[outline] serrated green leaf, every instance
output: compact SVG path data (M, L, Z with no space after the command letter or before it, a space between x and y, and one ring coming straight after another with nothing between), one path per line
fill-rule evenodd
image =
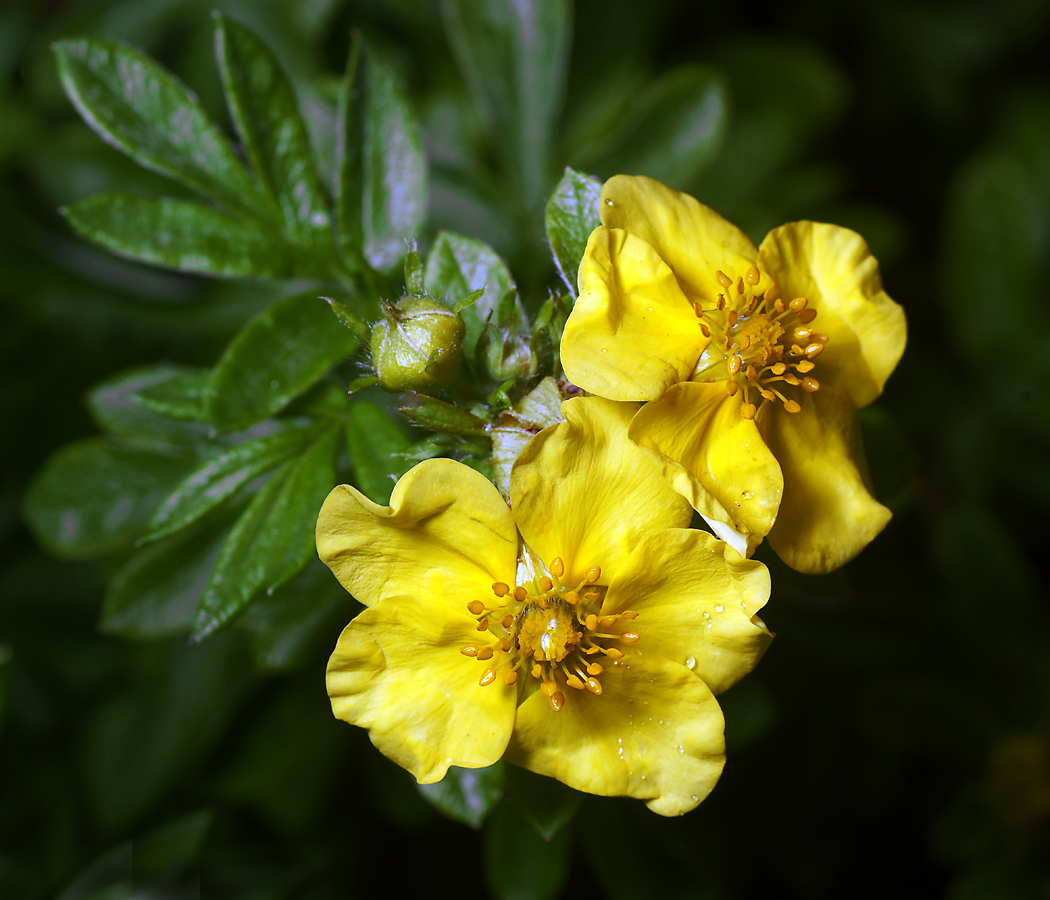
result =
M354 484L375 503L387 504L396 479L410 467L405 464L401 455L410 445L409 438L387 415L382 409L368 402L358 401L351 406L350 417L346 430L348 446L354 469Z
M361 608L338 582L328 567L316 560L302 572L269 595L264 593L252 602L239 621L239 625L251 633L256 664L262 669L272 671L291 671L306 663L315 651L333 646L339 631Z
M504 155L508 172L518 187L522 207L533 207L539 197L546 196L548 162L553 141L553 126L562 102L571 28L571 11L567 0L529 0L508 4L499 0L445 0L443 7L449 40L465 79L477 103L490 122L498 150Z
M232 341L213 371L208 404L208 419L221 431L234 431L260 421L276 412L323 377L330 368L350 355L359 344L358 337L333 316L326 301L315 294L304 293L282 298L248 323Z
M436 808L448 818L475 828L479 827L499 803L503 795L505 765L501 760L489 766L477 769L450 767L446 775L441 781L431 784L421 784L417 786L421 794Z
M581 793L552 778L536 774L516 766L508 766L506 781L506 799L535 830L544 841L550 841L574 818L580 807L583 797Z
M201 371L182 366L159 365L134 368L118 374L93 388L87 396L88 409L97 425L109 433L140 442L164 444L172 443L200 448L205 445L211 428L198 422L173 421L173 417L141 400L143 392L158 391L180 384L182 378L196 378Z
M275 229L256 220L235 218L211 207L188 201L149 198L110 193L91 196L64 209L67 220L79 234L118 255L150 264L192 273L225 277L308 278L325 279L333 276L326 263L297 250L274 235Z
M105 140L129 155L139 164L177 180L232 210L258 213L266 211L266 205L251 178L227 140L184 85L145 54L119 43L93 38L77 38L57 42L54 47L59 73L64 89L84 120Z
M335 483L334 460L339 432L331 427L319 436L300 456L287 462L256 496L228 535L201 597L193 633L197 639L204 638L227 623L248 604L257 592L273 590L298 573L315 553L314 538L317 515L323 500Z
M308 135L300 113L294 89L272 53L252 31L217 14L216 45L220 73L230 114L261 188L279 209L287 232L297 242L329 258L335 250L331 225L328 196L317 171Z
M67 445L50 457L31 485L25 499L25 514L34 534L49 552L64 558L82 559L100 556L128 545L137 537L160 501L194 464L192 458L169 456L121 447L104 439L94 438Z
M194 620L199 599L216 560L225 535L222 530L211 529L200 533L188 533L140 550L116 572L110 584L103 604L99 626L104 633L135 640L151 639L189 632Z
M194 369L185 368L171 377L135 391L131 398L132 402L143 408L169 419L191 422L205 422L207 413L206 406L208 388L210 383L211 370L202 368Z
M469 412L456 406L426 395L415 393L416 406L401 407L401 412L409 419L417 424L435 431L452 434L481 436L488 434L488 423Z
M599 203L602 185L599 180L566 167L565 173L548 201L545 216L546 231L560 275L575 298L577 289L577 274L590 234L601 224L599 214Z
M567 830L562 829L549 841L544 840L511 804L503 803L485 825L483 839L485 881L494 900L552 900L560 895L570 872L570 851L572 843Z
M389 270L406 252L406 242L414 237L426 214L427 166L419 125L392 75L369 45L355 36L340 94L337 124L337 191L336 204L340 244L349 265L363 256L373 268Z
M184 478L155 510L141 541L152 541L175 534L195 522L230 498L257 477L300 452L317 437L318 427L291 428L267 436L249 440L206 460Z
M479 290L485 291L474 303L464 308L461 313L466 329L463 344L463 354L469 360L473 359L477 344L485 324L494 312L501 298L516 287L510 271L497 253L485 243L450 232L442 232L438 236L427 259L425 278L426 291L431 295L444 300L450 307L463 297Z
M724 79L718 70L704 66L688 65L672 70L655 83L634 105L635 112L619 134L610 139L608 149L590 166L611 175L617 172L638 172L679 187L686 187L719 152L727 127L727 91Z

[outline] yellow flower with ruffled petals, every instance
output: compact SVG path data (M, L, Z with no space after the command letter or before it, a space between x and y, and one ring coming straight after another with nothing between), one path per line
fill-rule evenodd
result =
M724 765L723 719L715 696L752 669L771 639L757 613L769 597L768 571L702 532L686 527L693 512L625 433L637 406L581 397L563 403L564 422L541 432L530 442L511 473L512 512L495 487L479 473L453 460L435 459L418 464L396 484L389 507L377 506L349 485L335 488L322 507L317 528L318 555L366 608L343 632L328 667L328 690L336 717L368 729L376 747L425 784L443 779L449 766L484 767L502 758L586 792L642 798L660 815L683 814L711 791Z
M849 561L884 528L891 513L872 496L859 439L856 410L876 399L903 352L907 335L904 313L883 291L877 263L863 239L850 229L808 221L789 223L770 232L758 248L737 228L700 202L646 177L616 176L604 185L600 203L602 225L592 233L579 272L579 298L564 330L560 356L567 377L590 393L615 400L648 401L630 425L630 437L651 454L670 482L721 535L748 556L765 537L784 561L801 572L827 572Z

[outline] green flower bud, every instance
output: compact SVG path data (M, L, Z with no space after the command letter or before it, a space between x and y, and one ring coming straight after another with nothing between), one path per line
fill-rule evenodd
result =
M459 356L465 328L461 317L436 300L423 296L409 296L395 304L385 305L384 318L373 327L371 341L373 366L383 386L389 391L418 390L433 387L449 380Z

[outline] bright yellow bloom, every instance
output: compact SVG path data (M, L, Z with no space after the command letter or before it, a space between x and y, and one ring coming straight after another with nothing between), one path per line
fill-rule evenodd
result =
M847 228L812 222L789 223L770 232L757 249L739 229L691 197L645 177L617 176L606 183L601 194L601 226L592 233L579 273L580 296L565 328L560 354L567 377L590 393L615 400L648 401L630 425L630 437L650 453L673 485L720 534L748 556L765 537L785 562L803 572L828 572L853 558L887 524L891 513L872 497L859 439L856 410L876 399L903 352L906 336L905 313L883 291L877 265L862 237Z
M396 484L389 507L379 507L350 486L339 486L327 497L317 524L318 555L366 608L343 632L328 667L328 690L336 717L368 729L375 746L425 784L443 779L449 766L482 767L502 758L590 793L639 797L661 815L681 814L695 807L712 789L724 764L723 719L715 696L753 668L771 638L757 614L769 596L767 570L702 532L686 527L693 512L625 433L636 405L581 397L561 405L566 420L533 438L511 473L512 511L488 479L458 462L439 458L418 464Z

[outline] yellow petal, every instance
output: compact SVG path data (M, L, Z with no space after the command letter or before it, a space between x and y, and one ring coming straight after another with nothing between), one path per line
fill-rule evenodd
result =
M904 310L884 293L877 263L864 239L852 230L834 225L806 221L786 224L770 232L760 246L758 266L778 283L782 298L805 297L818 314L811 327L830 337L825 351L820 355L814 374L822 384L828 382L847 392L858 409L876 398L902 355L907 340Z
M675 529L651 534L641 543L618 574L602 606L602 616L631 609L639 613L631 628L642 636L637 648L648 654L656 654L684 664L717 694L728 688L753 669L773 638L757 615L768 599L770 588L769 572L760 562L744 559L722 542L699 530Z
M566 324L561 345L561 359L567 378L591 393L614 400L643 400L658 397L669 385L688 378L708 341L701 333L699 320L671 271L648 244L624 231L598 228L592 232L579 272L580 295Z
M621 228L647 242L674 272L690 300L705 300L707 306L726 290L718 282L716 272L721 270L731 277L741 277L757 258L757 251L753 243L740 229L694 198L647 177L618 175L606 182L601 195L600 213L603 224L609 228Z
M351 594L368 607L389 596L423 595L463 607L473 595L484 600L491 597L491 583L512 579L516 568L517 536L511 513L496 488L484 476L462 464L445 458L422 462L403 476L395 486L389 507L380 507L349 486L337 486L325 500L317 521L317 553Z
M872 498L863 457L856 413L848 396L829 385L822 385L819 391L804 398L801 412L792 415L779 408L761 424L764 436L780 463L784 474L784 493L779 515L769 537L770 545L786 563L800 572L825 573L845 564L864 548L887 525L892 513Z
M327 686L335 717L369 730L372 743L386 756L413 774L421 784L441 780L450 765L472 768L491 765L503 754L515 720L516 688L506 686L501 678L483 688L478 682L483 673L503 656L491 635L479 635L471 618L415 596L389 598L363 612L343 630L327 668ZM462 655L459 648L471 642L479 647L484 639L496 650L494 659L484 662Z
M648 451L675 488L704 516L727 524L746 538L749 554L771 529L780 504L783 482L779 465L760 434L755 422L740 415L741 394L729 398L722 383L689 383L676 384L663 397L644 406L631 422L629 438Z
M511 474L511 495L515 520L526 544L548 564L556 557L564 559L566 583L577 583L592 566L601 566L603 583L608 583L642 537L651 531L688 525L692 515L688 503L670 487L648 455L628 440L627 427L638 406L592 397L569 400L561 405L566 421L537 435L522 452Z
M507 751L507 760L538 773L551 776L579 790L605 796L628 796L646 800L650 809L662 815L680 815L694 808L715 786L724 764L724 721L717 702L706 685L682 665L654 655L631 654L607 668L601 677L603 692L600 696L566 687L564 707L555 712L542 692L536 691L519 707L513 735Z

